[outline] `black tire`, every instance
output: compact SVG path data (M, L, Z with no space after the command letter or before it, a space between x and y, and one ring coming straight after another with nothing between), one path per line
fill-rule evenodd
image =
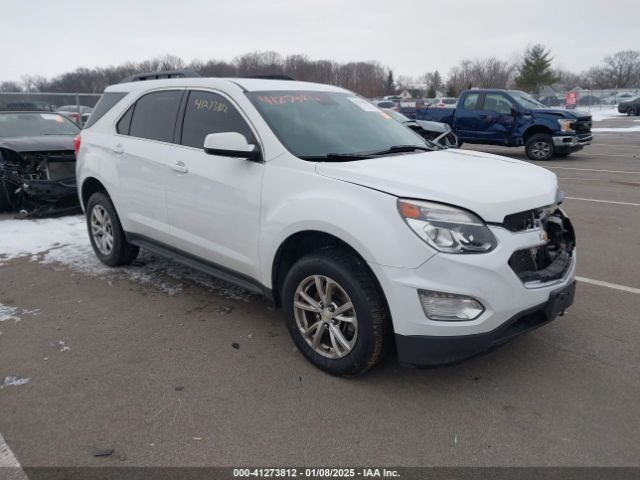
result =
M390 316L383 292L372 273L363 261L349 250L339 247L330 247L308 254L297 261L288 272L284 281L282 292L283 308L289 332L298 349L315 366L333 375L344 376L354 376L364 373L379 362L389 342L387 336L390 324ZM351 350L340 358L328 358L317 352L307 343L297 323L294 302L297 288L314 275L326 276L335 281L352 303L357 325L357 337ZM325 338L330 336L329 323L325 323L327 329L323 330ZM309 312L308 316L315 316L320 323L318 314Z
M639 114L639 110L635 108L632 108L628 110L628 115L631 116L637 116Z
M137 256L140 248L127 242L126 237L120 223L118 216L112 203L106 193L102 192L96 192L89 199L86 210L86 219L88 232L92 247L96 255L101 262L108 266L113 267L130 264ZM113 239L111 249L105 254L98 245L99 240L92 232L92 216L94 209L105 212L110 222L110 231Z
M14 210L16 207L16 199L12 187L9 183L4 180L0 179L0 213Z
M548 134L540 133L532 136L526 141L525 151L528 158L535 161L544 161L550 159L554 154L554 148L552 136Z

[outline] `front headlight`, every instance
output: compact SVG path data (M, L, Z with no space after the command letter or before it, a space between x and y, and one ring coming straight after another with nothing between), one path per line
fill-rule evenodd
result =
M450 253L483 253L491 251L497 244L496 239L484 222L477 216L467 211L446 205L417 200L399 199L398 204L399 213L411 229L422 239L435 249L441 252Z
M574 130L574 120L568 119L558 119L558 122L560 126L561 131L564 132L573 132Z

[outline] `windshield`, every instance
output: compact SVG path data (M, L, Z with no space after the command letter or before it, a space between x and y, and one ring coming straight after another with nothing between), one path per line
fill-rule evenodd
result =
M401 123L403 123L413 121L407 117L403 114L391 109L384 109L384 111L394 119Z
M79 131L79 127L61 115L53 113L12 113L8 114L0 114L0 137L22 137L48 135L76 135Z
M511 96L513 97L520 106L531 109L548 108L547 106L539 102L529 95L523 92L519 91L510 91Z
M385 151L398 146L413 146L424 149L426 144L419 136L393 119L390 115L367 101L352 94L339 92L295 91L264 91L246 93L251 101L286 148L295 155L304 159L312 159L340 155L359 155Z

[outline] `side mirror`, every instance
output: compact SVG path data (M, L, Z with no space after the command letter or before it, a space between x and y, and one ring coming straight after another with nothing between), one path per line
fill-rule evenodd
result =
M518 113L517 108L516 110L513 106L511 109L511 115L515 117L517 117Z
M212 155L240 158L255 160L260 158L261 153L260 149L257 145L249 144L244 135L236 132L223 132L210 134L205 137L204 144L204 149L205 153Z

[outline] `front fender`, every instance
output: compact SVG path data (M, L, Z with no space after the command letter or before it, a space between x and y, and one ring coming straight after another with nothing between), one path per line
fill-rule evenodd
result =
M303 231L318 231L332 235L342 240L359 253L368 263L405 268L417 268L436 253L414 234L403 221L397 210L396 197L388 194L350 183L321 176L312 169L305 171L270 166L266 171L263 189L263 202L261 216L260 260L263 284L270 288L271 284L273 262L279 248L290 236Z

